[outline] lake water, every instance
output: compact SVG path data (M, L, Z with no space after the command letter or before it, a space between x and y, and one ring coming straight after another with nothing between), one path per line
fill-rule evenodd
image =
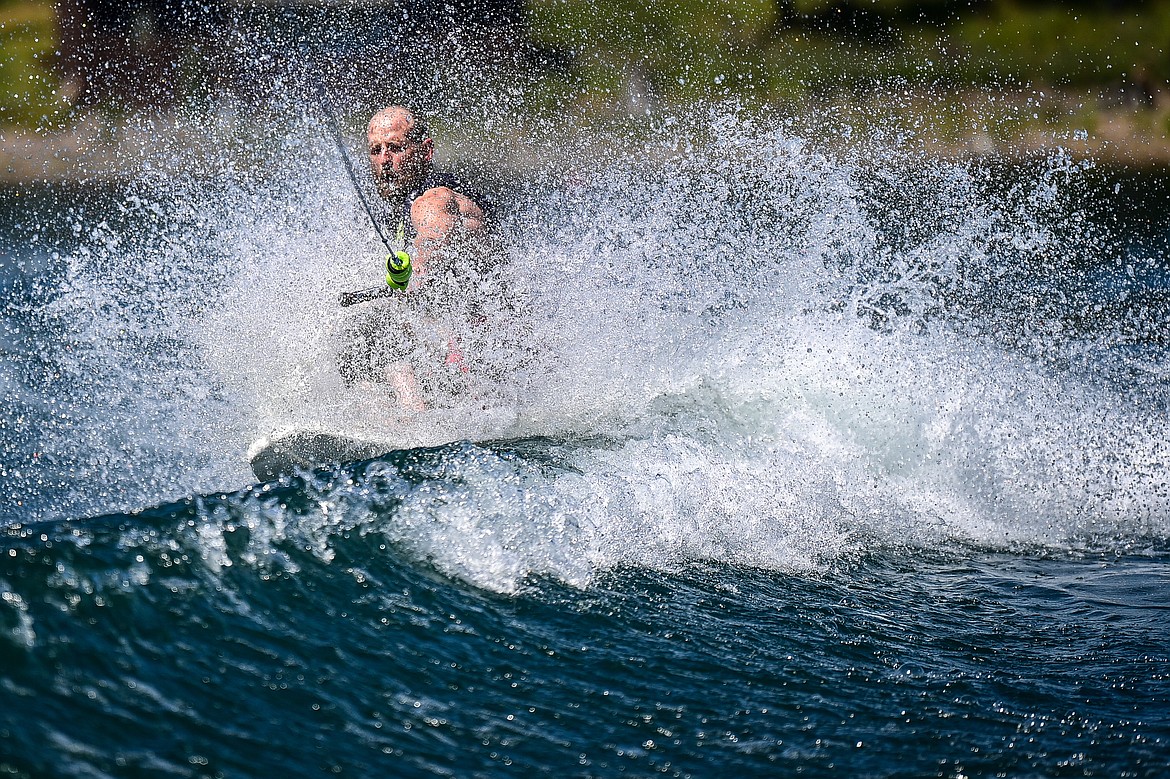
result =
M519 304L465 338L474 371L428 412L403 412L380 387L345 385L337 372L348 329L374 309L337 307L337 294L378 282L380 248L319 125L290 127L261 174L225 154L214 177L146 174L120 186L13 188L3 194L0 470L0 770L14 776L496 775L519 771L562 776L1161 776L1170 762L1170 523L1168 178L1162 173L1103 169L1056 151L1020 165L934 160L890 141L830 151L799 135L715 110L701 129L670 124L635 153L599 138L596 163L567 175L553 165L496 188L499 246L492 283L506 283ZM257 485L244 456L252 440L296 427L382 440L390 455Z

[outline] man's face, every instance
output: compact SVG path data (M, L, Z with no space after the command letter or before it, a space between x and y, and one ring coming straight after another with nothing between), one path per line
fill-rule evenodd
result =
M402 114L389 117L376 117L368 129L368 151L374 178L381 195L388 198L400 197L415 187L426 175L428 165L433 155L433 143L431 139L420 141L409 140L407 136L412 126L410 119Z

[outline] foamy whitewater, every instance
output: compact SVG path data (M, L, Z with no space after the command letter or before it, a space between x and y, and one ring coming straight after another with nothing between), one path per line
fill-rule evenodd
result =
M575 581L583 568L704 558L781 569L811 567L877 547L969 541L989 545L1036 544L1067 548L1108 537L1107 547L1167 533L1165 392L1160 383L1139 403L1080 363L1083 350L1118 348L1116 332L1062 332L1061 321L1035 320L1033 297L1076 294L1077 260L1132 266L1132 258L1091 256L1094 247L1125 251L1079 213L1071 189L1087 166L1058 152L1006 189L980 164L925 160L891 147L880 160L819 152L805 139L711 110L704 125L646 142L646 163L622 162L559 182L548 175L502 191L501 275L518 293L523 310L497 319L477 358L505 366L503 377L442 408L416 415L396 409L387 391L343 385L337 367L346 321L367 311L337 306L338 293L377 283L379 247L321 125L295 126L272 166L250 180L229 174L213 181L150 180L132 187L110 215L70 207L62 215L76 238L52 302L29 308L41 382L6 381L33 411L17 424L27 464L9 466L6 517L10 522L131 510L198 493L238 490L252 480L244 455L252 439L289 429L321 429L385 442L388 451L442 443L535 437L608 439L571 455L573 469L527 486L551 501L519 512L572 517L585 534L565 575ZM491 479L468 500L497 502ZM487 579L484 586L511 589L516 582Z
M378 387L344 385L337 367L347 328L381 302L341 309L338 294L378 283L381 251L322 122L312 111L278 131L257 165L222 151L209 177L147 174L106 199L46 195L18 212L5 286L0 522L9 527L0 608L4 695L23 701L0 725L0 741L14 771L80 776L121 765L199 775L273 775L252 743L316 741L307 769L479 775L511 762L564 775L811 772L898 773L1057 775L1073 751L1091 775L1146 774L1170 758L1163 612L1167 553L1170 524L1165 337L1166 235L1136 241L1098 211L1107 173L1058 149L1022 165L931 159L899 139L822 138L723 105L659 123L647 140L594 136L572 167L552 162L483 182L498 206L498 276L520 303L474 343L470 358L494 369L432 411L404 412ZM382 441L389 456L256 486L245 455L253 440L294 428ZM1134 620L1109 651L1112 617L1082 607L1076 585L1014 603L1035 577L1082 582L1076 568L1122 564L1146 566L1100 599ZM167 710L180 743L100 735L123 717L145 724ZM1136 694L1069 690L1080 672L1116 691L1110 664L1139 660ZM95 677L99 701L70 730L35 712L82 697ZM218 724L216 697L231 687L265 724ZM60 658L72 640L129 669L125 679ZM175 658L181 670L143 705L115 702ZM1070 664L1034 690L1032 654ZM1007 751L1036 721L1055 723L1032 751ZM1048 620L1072 642L1047 648L1033 631ZM920 694L971 725L939 726ZM300 672L292 699L281 698L281 663ZM337 680L322 725L308 703ZM114 603L110 635L84 621ZM38 757L20 743L55 733ZM513 733L511 710L537 722ZM659 645L681 630L691 643Z

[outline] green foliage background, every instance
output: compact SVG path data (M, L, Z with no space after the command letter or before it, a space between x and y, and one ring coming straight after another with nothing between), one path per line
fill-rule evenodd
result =
M969 109L990 94L1032 91L1073 96L1060 111L1077 113L1090 130L1095 111L1124 111L1145 134L1164 138L1170 129L1170 0L1052 2L1048 0L579 0L524 0L523 28L510 34L511 42L538 54L498 68L501 91L522 83L527 111L538 116L567 112L594 117L629 117L657 104L684 105L699 100L732 98L750 106L844 101L882 103L884 97L899 94L930 95L909 110L942 111L971 130ZM57 33L52 0L0 0L0 127L57 127L70 116L56 67ZM1044 124L1060 112L1049 106L1023 117ZM361 5L362 13L389 12L399 0ZM502 0L452 0L456 19L461 7Z
M1023 0L736 0L716 4L700 0L528 0L531 37L573 64L566 78L594 92L614 91L634 77L662 95L675 98L729 92L764 98L793 97L836 90L863 92L883 82L950 87L1012 88L1022 86L1104 89L1165 87L1170 77L1170 1L1134 2L1030 2Z
M0 125L34 126L45 118L56 114L62 107L56 95L56 77L50 68L56 47L56 31L52 6L47 2L31 2L27 0L0 0Z

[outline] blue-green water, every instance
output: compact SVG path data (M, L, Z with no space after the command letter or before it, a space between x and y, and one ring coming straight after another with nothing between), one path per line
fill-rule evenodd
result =
M404 415L377 387L344 385L336 361L355 310L338 309L335 295L376 279L377 246L318 127L298 125L264 174L228 170L215 180L144 177L104 192L44 188L5 195L0 456L0 772L21 776L558 775L1162 776L1170 762L1170 490L1168 486L1165 179L1095 169L1059 153L1009 172L979 163L927 161L893 144L827 154L796 134L714 116L711 131L668 129L639 158L564 177L554 168L519 183L499 224L503 276L523 305L467 343L471 359L492 368L430 411ZM258 486L244 456L252 440L292 426L379 438L393 454Z
M319 510L300 481L283 488L176 503L130 519L121 515L53 526L8 536L4 574L20 596L3 653L5 708L2 731L9 764L36 774L189 775L478 775L527 770L558 775L835 775L1158 775L1166 766L1170 722L1166 646L1167 554L1026 555L959 547L916 554L876 554L813 576L696 561L670 573L634 568L608 570L584 588L533 575L521 595L497 596L441 574L421 555L402 550L392 499L375 515L337 523L327 532L297 526ZM380 479L359 466L337 476L361 486ZM427 456L424 468L474 455L467 450Z

